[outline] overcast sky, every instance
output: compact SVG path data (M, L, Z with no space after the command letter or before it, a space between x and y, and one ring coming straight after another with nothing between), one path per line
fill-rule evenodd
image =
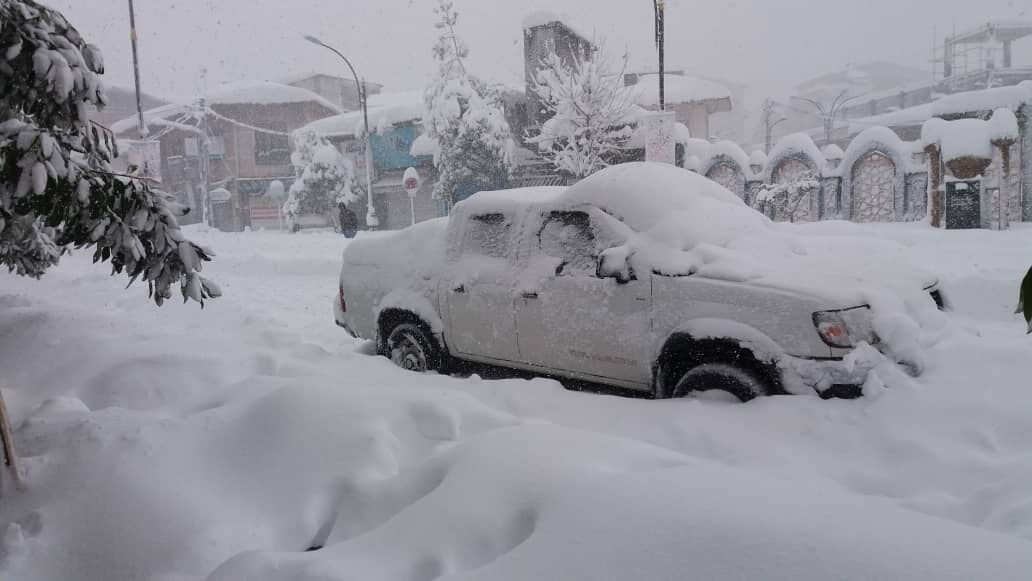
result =
M207 69L207 86L240 79L275 79L305 71L345 72L342 63L325 50L302 41L302 34L314 34L345 52L362 75L391 89L421 88L433 70L430 49L436 34L430 0L136 0L144 90L165 97L194 97L202 87L202 69ZM888 60L928 70L934 33L972 26L993 18L1032 19L1032 0L668 0L667 50L669 66L746 83L752 87L752 93L783 92L801 80L857 62ZM652 61L652 1L639 0L453 0L460 13L459 31L471 48L470 69L491 81L518 83L523 78L521 21L528 13L542 9L565 13L576 26L606 38L609 49L630 50L636 63ZM107 60L107 85L132 85L127 0L43 0L62 11L89 40L102 48ZM1016 61L1032 64L1032 38L1017 44Z

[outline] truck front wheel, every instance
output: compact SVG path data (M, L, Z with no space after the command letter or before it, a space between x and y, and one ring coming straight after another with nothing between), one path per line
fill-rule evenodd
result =
M713 339L696 340L686 335L672 337L664 348L658 362L657 397L668 397L713 396L724 393L744 402L760 396L782 393L776 364L759 362L751 351L737 344L733 340Z
M411 371L420 372L433 371L439 369L441 365L441 354L434 339L428 333L422 325L407 322L396 325L391 331L386 342L386 355L398 366Z
M690 369L681 376L675 385L672 393L673 397L683 397L691 395L703 396L714 391L729 394L741 401L748 401L758 396L767 395L767 390L762 381L750 371L732 364L717 362L711 362L698 365Z

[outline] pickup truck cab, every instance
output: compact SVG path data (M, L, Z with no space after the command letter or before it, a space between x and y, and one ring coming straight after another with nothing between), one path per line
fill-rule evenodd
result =
M334 299L335 321L354 336L376 341L379 351L404 368L420 371L439 369L455 360L479 362L650 392L662 398L713 390L725 391L742 400L774 393L816 391L826 396L856 393L871 369L890 359L916 371L920 361L901 361L912 349L895 350L878 338L876 304L907 305L887 314L897 330L902 316L916 330L935 308L935 278L915 270L876 242L854 237L809 235L769 221L724 188L693 173L669 166L637 163L611 167L569 188L535 188L480 193L455 206L451 215L387 235L352 242L344 251L338 296Z

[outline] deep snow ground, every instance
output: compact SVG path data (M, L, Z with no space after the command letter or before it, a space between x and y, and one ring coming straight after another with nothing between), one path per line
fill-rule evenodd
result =
M206 305L152 307L142 287L129 288L78 253L38 282L0 274L0 382L13 414L29 490L0 497L0 578L21 581L155 579L646 579L682 578L713 579L1026 579L1032 577L1032 344L1013 312L1018 280L1032 258L1032 227L1003 232L937 232L915 224L848 228L864 235L893 237L908 246L913 260L941 273L954 309L947 338L931 349L929 371L918 380L858 401L823 401L813 397L773 397L742 405L694 400L656 401L567 391L554 381L417 376L397 369L333 326L330 308L343 240L333 234L192 233L219 253L209 270L227 295ZM312 543L327 544L320 552L302 552Z

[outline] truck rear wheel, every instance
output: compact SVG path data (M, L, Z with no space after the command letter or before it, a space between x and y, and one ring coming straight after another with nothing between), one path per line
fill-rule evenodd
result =
M392 329L386 341L386 354L395 364L404 369L417 372L435 371L441 367L442 355L434 339L423 325L405 322L397 325Z

